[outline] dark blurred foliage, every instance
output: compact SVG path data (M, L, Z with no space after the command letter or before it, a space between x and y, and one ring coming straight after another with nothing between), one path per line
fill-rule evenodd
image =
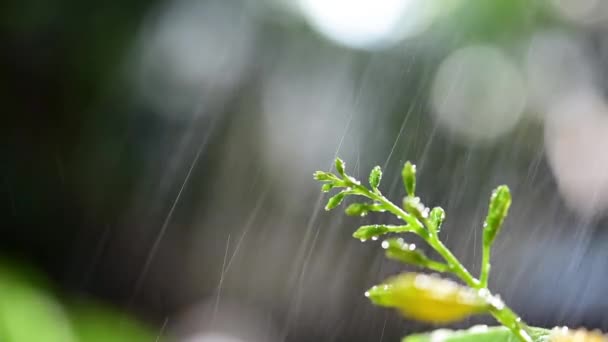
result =
M129 108L129 95L124 81L117 78L144 14L155 3L148 1L86 3L75 1L23 1L4 4L0 16L0 39L3 45L0 64L2 109L3 113L0 137L2 153L2 203L4 222L0 242L3 252L32 261L51 273L54 279L70 289L81 290L86 275L81 272L75 276L73 269L82 270L85 264L91 264L96 252L81 254L109 232L128 203L137 175L142 171L142 147L155 142L155 133L160 130L159 123L147 119L144 126L135 125L139 118L125 115ZM96 288L108 297L119 297L111 284L87 284L86 288Z

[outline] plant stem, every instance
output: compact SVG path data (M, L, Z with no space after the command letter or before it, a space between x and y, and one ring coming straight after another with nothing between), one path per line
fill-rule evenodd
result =
M427 242L434 248L437 253L441 255L452 270L452 272L462 280L469 286L478 290L479 286L479 280L475 279L470 273L458 260L440 240L432 236Z
M497 321L499 322L509 329L517 338L523 342L532 342L529 330L527 326L510 308L505 305L500 308L493 307L490 311Z
M487 288L488 286L489 273L491 268L490 261L490 256L491 252L490 245L484 241L482 248L482 259L480 276L479 283L480 288Z
M474 288L479 288L479 281L472 276L468 271L439 239L436 234L431 234L426 230L421 227L421 223L414 217L408 214L402 209L397 206L381 194L377 192L369 191L366 187L352 184L367 197L381 203L385 206L386 210L392 213L413 227L417 227L416 231L420 237L424 239L435 251L443 257L451 271L453 273L463 280L466 284Z
M451 267L453 272L457 276L471 287L478 290L485 290L488 294L488 298L494 298L487 287L487 277L489 269L489 261L490 249L484 247L484 259L487 257L488 259L484 261L484 265L487 265L487 269L485 272L485 280L476 280L436 236L431 236L429 243L446 261L449 267ZM521 342L532 342L527 326L510 308L503 303L500 307L492 305L490 312L495 318L499 322L510 330Z
M408 214L402 209L382 195L379 191L375 192L370 191L366 187L359 185L353 184L363 195L375 201L380 202L384 206L386 210L390 212L413 227L418 227L417 232L422 229L422 228L418 220L414 217ZM428 235L428 233L424 231L423 235Z

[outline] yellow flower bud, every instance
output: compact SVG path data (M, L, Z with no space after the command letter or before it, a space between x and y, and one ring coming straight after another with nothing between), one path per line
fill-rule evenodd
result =
M563 328L555 328L553 329L549 338L549 342L608 342L608 337L603 335L598 331L588 331L584 329L572 330L565 327Z
M413 273L405 273L389 279L382 284L373 287L366 292L366 296L376 305L395 308L405 317L421 321L437 323L446 323L460 320L474 314L484 313L488 311L489 305L486 300L473 289L460 285L450 280L444 279L437 276Z

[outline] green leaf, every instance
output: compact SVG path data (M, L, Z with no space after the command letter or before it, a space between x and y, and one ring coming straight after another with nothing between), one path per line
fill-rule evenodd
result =
M382 176L382 171L380 166L375 166L371 171L369 177L369 183L372 188L373 189L377 189L379 186Z
M316 171L313 175L314 179L318 181L331 181L335 179L336 177L332 174L327 172L321 171Z
M402 177L406 192L408 196L415 196L416 182L416 166L408 161L404 165L402 172Z
M341 204L346 195L346 193L345 192L341 192L330 198L329 199L325 207L325 210L328 211L333 209Z
M414 265L418 266L423 267L427 264L429 260L423 252L419 250L417 250L414 244L406 244L402 238L394 238L386 240L382 243L382 247L386 250L386 254L387 258Z
M335 167L338 173L343 176L347 176L345 174L345 164L343 160L339 158L336 158L335 163Z
M508 186L502 185L494 190L491 197L487 216L484 224L483 241L484 245L490 246L498 234L508 213L509 208L511 204L511 196Z
M367 209L367 205L363 203L352 203L346 208L345 213L349 216L363 216L367 215L368 211Z
M502 326L498 327L475 326L465 330L453 330L441 329L428 333L411 335L404 338L401 342L517 342L518 340L507 328ZM550 330L541 328L529 327L533 342L547 342Z
M334 184L332 183L325 183L327 184L323 184L322 188L321 186L321 191L324 192L328 192L332 189L334 188Z
M394 233L407 232L411 231L408 226L380 225L366 225L360 227L354 232L353 237L365 241L369 239L377 240L379 236L390 233Z
M440 207L436 207L431 210L431 211L429 215L429 220L428 220L430 224L436 233L439 233L441 229L443 221L444 221L445 217L445 211Z
M471 315L489 312L490 304L476 291L447 279L418 273L405 273L388 279L383 283L368 290L365 295L376 305L395 308L405 317L425 322L440 323L447 323L461 320Z
M401 238L394 238L383 241L382 246L386 251L385 255L389 259L395 260L404 263L424 268L427 268L439 272L445 272L449 270L449 265L429 259L424 253L423 251L418 250L414 244L408 244Z
M386 210L382 206L378 204L356 203L352 203L346 208L345 213L350 216L366 216L370 211L377 212L383 212Z

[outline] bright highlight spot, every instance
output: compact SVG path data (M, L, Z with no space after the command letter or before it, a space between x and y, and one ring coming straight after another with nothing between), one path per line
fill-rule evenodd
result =
M469 46L454 52L441 64L434 80L431 97L434 115L439 125L451 132L458 138L471 143L491 141L512 130L518 122L522 114L526 101L526 93L524 83L519 71L504 54L495 48L486 46Z
M246 17L240 14L238 7L219 0L204 2L182 1L174 1L159 17L150 17L142 29L135 58L136 70L134 76L138 90L145 101L162 113L174 118L183 117L189 118L192 113L200 111L201 103L207 98L216 98L230 92L240 81L247 68L254 47L255 33L255 25Z
M194 306L183 315L177 317L172 325L172 340L182 342L277 342L276 332L267 312L249 307L231 299L222 298L222 303L213 300Z
M313 27L333 41L352 47L365 48L383 47L394 43L399 40L419 33L430 25L434 5L428 0L361 0L357 1L341 0L299 0L300 6L303 13Z

